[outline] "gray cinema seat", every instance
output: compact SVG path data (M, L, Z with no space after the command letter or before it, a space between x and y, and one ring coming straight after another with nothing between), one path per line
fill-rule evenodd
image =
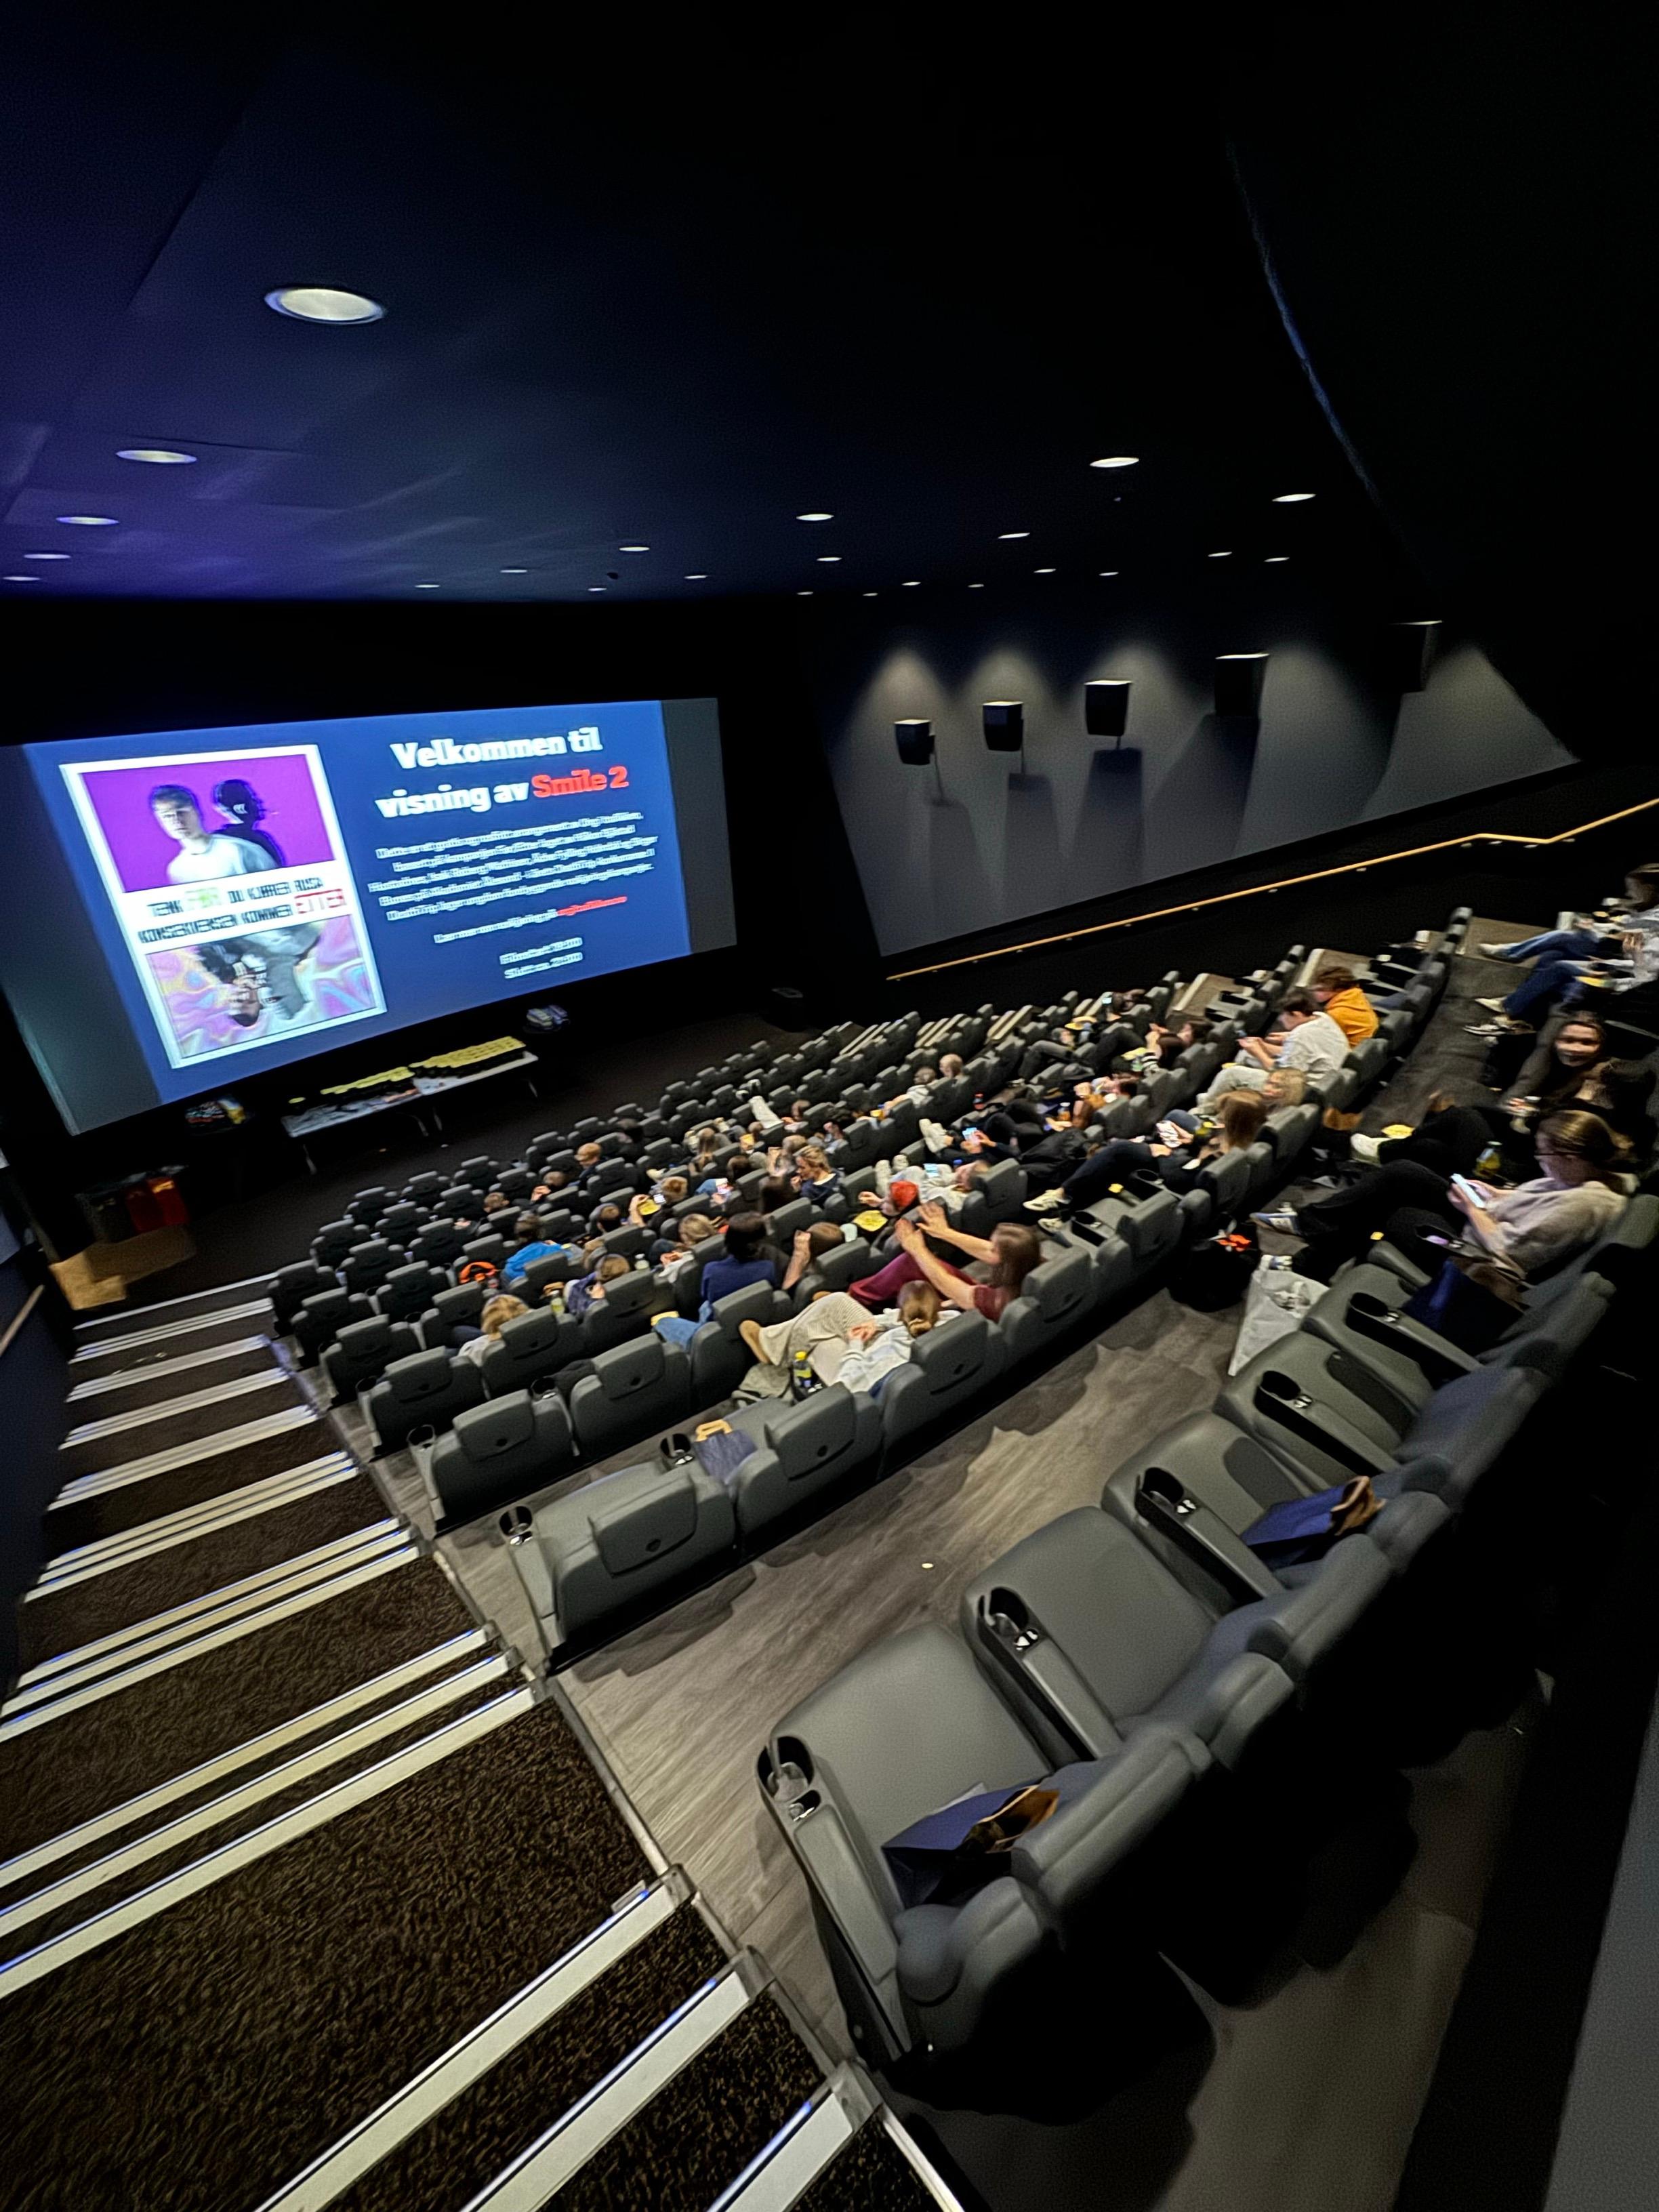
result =
M390 1271L380 1290L374 1294L375 1310L389 1320L416 1322L430 1308L434 1300L449 1284L446 1273L435 1265L416 1261Z
M1104 1291L1093 1253L1080 1244L1044 1261L1026 1277L1019 1296L1009 1303L995 1326L1003 1343L1006 1365L1038 1356L1052 1342L1075 1330L1094 1311Z
M686 1351L653 1332L599 1354L570 1390L568 1402L577 1444L584 1459L599 1459L636 1443L654 1430L672 1426L691 1411L690 1364Z
M662 1287L653 1273L638 1269L605 1283L604 1297L591 1304L578 1323L581 1333L580 1357L591 1358L647 1331L651 1310L659 1298Z
M485 1384L492 1398L530 1389L580 1356L581 1332L579 1321L545 1308L533 1310L504 1325L496 1339L481 1356Z
M890 1448L954 1413L1001 1374L1006 1356L1001 1339L982 1314L960 1311L913 1342L909 1359L887 1376L880 1401L885 1443Z
M420 1339L412 1325L380 1315L345 1324L321 1355L321 1364L337 1403L350 1403L358 1393L379 1380L392 1362L420 1351Z
M982 2061L988 2094L1016 2102L1019 2061L1060 2018L1090 2021L1090 2063L1103 2069L1126 2006L1146 2034L1158 1975L1145 1939L1146 1898L1136 1899L1161 1835L1188 1798L1205 1754L1188 1736L1149 1726L1105 1759L1070 1763L1058 1772L979 1672L964 1645L940 1625L927 1622L873 1645L779 1721L758 1762L763 1796L808 1884L816 1922L860 2055L879 2069L915 2083ZM920 1820L968 1795L1036 1783L1056 1789L1060 1806L997 1861L998 1873L958 1901L906 1904L882 1847Z
M289 1334L305 1300L339 1287L333 1268L313 1259L293 1263L278 1270L271 1279L269 1293L273 1309L275 1328L278 1334Z
M485 1390L478 1367L441 1349L424 1350L393 1362L369 1391L365 1409L377 1440L377 1455L404 1448L416 1431L447 1427L457 1413L481 1401Z
M520 1390L459 1413L448 1431L436 1439L428 1455L428 1480L445 1520L465 1522L557 1481L574 1470L574 1453L568 1417L563 1402L555 1392L538 1396Z
M753 1355L740 1334L741 1323L750 1320L763 1327L788 1319L792 1310L791 1301L765 1282L753 1283L718 1300L712 1308L710 1318L699 1327L686 1347L690 1361L692 1403L704 1407L732 1395L753 1364Z
M1136 1277L1146 1273L1174 1249L1181 1239L1182 1218L1177 1194L1161 1185L1144 1188L1131 1182L1087 1208L1089 1217L1098 1229L1120 1239L1130 1252Z
M668 1586L696 1577L733 1547L736 1534L732 1503L723 1485L693 1465L668 1468L654 1464L629 1468L601 1478L538 1510L513 1537L509 1548L549 1647L598 1633Z
M759 1419L763 1443L737 1468L731 1486L738 1522L745 1534L757 1531L872 1466L882 1446L882 1420L879 1405L867 1395L834 1385L811 1394L797 1403L780 1402L768 1407Z
M371 1319L374 1312L367 1295L336 1287L304 1297L293 1320L292 1333L301 1351L301 1364L314 1364L325 1346L335 1340L346 1325Z
M486 1285L481 1281L450 1285L437 1292L419 1322L422 1345L427 1348L452 1349L453 1330L460 1327L477 1328L481 1322Z
M365 1231L362 1225L353 1220L340 1220L324 1224L312 1239L311 1250L313 1260L330 1271L337 1270L353 1247L364 1240Z

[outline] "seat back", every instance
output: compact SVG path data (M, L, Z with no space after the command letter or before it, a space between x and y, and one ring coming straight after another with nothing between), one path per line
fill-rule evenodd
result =
M435 1293L420 1322L425 1348L449 1348L452 1331L458 1327L477 1328L481 1321L486 1286L483 1282L470 1282L445 1287Z
M676 1310L684 1317L693 1317L698 1313L702 1301L702 1278L705 1267L724 1256L725 1244L723 1237L713 1237L692 1248L689 1261L675 1275L672 1285Z
M431 1307L435 1297L447 1286L447 1277L442 1269L432 1264L415 1261L391 1271L373 1299L377 1311L389 1320L415 1322Z
M410 1260L445 1268L450 1267L459 1258L465 1241L462 1231L450 1220L434 1221L416 1233L409 1248Z
M612 1158L601 1161L586 1179L586 1188L592 1195L596 1203L601 1198L635 1186L637 1170L626 1160Z
M419 1339L412 1326L380 1315L346 1324L322 1354L321 1365L337 1402L349 1402L358 1392L377 1381L392 1360L410 1356L421 1349Z
M495 1185L498 1164L492 1156L480 1155L461 1161L457 1179L488 1192Z
M1162 1188L1142 1194L1126 1191L1091 1208L1101 1226L1116 1234L1127 1247L1135 1261L1138 1272L1142 1272L1173 1247L1179 1237L1182 1217L1176 1192Z
M869 1243L861 1237L851 1239L819 1257L812 1263L823 1290L845 1291L854 1282L876 1271L878 1263Z
M376 1226L380 1235L400 1245L406 1245L410 1237L427 1224L428 1209L414 1201L401 1200L388 1208Z
M492 1231L471 1238L463 1247L459 1263L460 1267L475 1269L487 1267L497 1273L508 1255L509 1248L505 1236Z
M459 1413L450 1430L433 1444L429 1463L430 1480L445 1519L452 1523L468 1520L557 1481L574 1470L574 1456L569 1420L563 1401L555 1392L534 1398L528 1390L520 1390Z
M384 1238L375 1237L356 1244L348 1253L338 1271L342 1284L350 1291L370 1293L379 1289L393 1269L405 1263L406 1254Z
M984 1205L986 1219L990 1225L1017 1218L1024 1205L1029 1188L1025 1171L1016 1160L995 1162L978 1185L976 1194Z
M551 1644L592 1635L668 1588L691 1580L732 1549L736 1531L731 1498L722 1485L696 1468L645 1465L600 1478L537 1512L528 1537L514 1553L533 1607Z
M822 1215L822 1209L816 1200L805 1197L799 1197L777 1208L768 1218L768 1241L787 1253L795 1233L811 1227Z
M692 1401L696 1407L710 1406L735 1390L754 1360L740 1334L741 1323L749 1320L764 1327L788 1318L791 1302L765 1282L757 1282L729 1294L714 1304L709 1319L699 1327L687 1347L690 1363Z
M646 1226L630 1224L608 1231L602 1239L606 1252L633 1261L645 1256L651 1243L651 1232Z
M1307 1103L1292 1107L1281 1108L1270 1114L1263 1126L1261 1140L1271 1146L1276 1163L1281 1170L1286 1170L1307 1150L1320 1123L1320 1109Z
M404 1200L428 1207L446 1187L447 1178L434 1170L422 1171L410 1178L404 1188L403 1196Z
M535 1178L528 1168L515 1168L502 1169L496 1178L495 1185L506 1196L516 1201L528 1200L535 1186Z
M488 1390L493 1398L526 1389L542 1378L552 1376L580 1354L581 1328L579 1321L544 1308L507 1322L483 1356L482 1370Z
M292 1322L292 1333L301 1348L303 1364L316 1361L324 1347L337 1337L341 1328L354 1322L371 1319L373 1310L368 1295L337 1286L304 1298Z
M601 1458L682 1419L690 1409L690 1366L686 1350L652 1332L599 1353L592 1360L592 1370L575 1382L569 1395L570 1414L578 1446L585 1459Z
M520 1278L519 1292L527 1304L535 1304L541 1301L549 1285L570 1280L574 1272L575 1263L569 1251L559 1251L529 1263Z
M994 1381L1002 1370L1006 1355L1001 1340L981 1314L965 1312L955 1315L913 1342L909 1360L886 1377L881 1399L884 1438L889 1448L945 1418Z
M276 1334L287 1334L292 1328L295 1317L306 1298L340 1287L332 1268L314 1260L296 1262L278 1270L270 1281L270 1292Z
M1034 1357L1053 1341L1074 1328L1092 1312L1098 1298L1099 1283L1091 1253L1079 1246L1042 1262L1026 1277L1019 1296L1009 1304L995 1326L1004 1346L1006 1364Z
M590 1306L580 1320L582 1357L592 1357L648 1329L649 1310L661 1291L654 1273L639 1269L604 1285L605 1296Z
M357 1192L348 1203L346 1212L350 1218L362 1224L366 1230L371 1230L393 1202L393 1194L385 1186L376 1186Z
M836 1384L766 1413L763 1419L763 1446L739 1464L731 1486L738 1525L746 1534L799 1509L809 1500L875 1465L882 1443L882 1416L878 1401Z
M337 1269L355 1245L363 1241L365 1233L362 1225L353 1220L341 1220L324 1224L313 1237L310 1249L313 1259L319 1265L331 1270Z
M484 1395L483 1377L474 1363L432 1348L393 1361L369 1391L367 1409L380 1454L402 1449L417 1429L447 1427L456 1413L481 1401Z

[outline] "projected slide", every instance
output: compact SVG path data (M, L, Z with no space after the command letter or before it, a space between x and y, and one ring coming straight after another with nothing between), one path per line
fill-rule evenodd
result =
M651 701L274 725L26 746L27 780L9 763L3 797L26 817L45 813L52 835L16 840L27 859L0 895L9 910L0 968L26 1036L72 1125L84 1127L370 1033L732 941L717 718L710 701ZM97 978L58 933L28 933L28 910L63 913L65 867L88 931L106 975ZM112 987L127 1034L89 1054L85 1027Z

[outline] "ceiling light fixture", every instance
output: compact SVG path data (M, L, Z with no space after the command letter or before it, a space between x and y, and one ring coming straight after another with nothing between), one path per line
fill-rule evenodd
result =
M1115 570L1097 572L1102 578L1109 578L1117 576L1121 572Z
M872 599L878 596L878 592L874 590L866 590L861 595L867 599Z
M985 588L984 583L978 581L969 583L967 588L976 591Z
M14 574L6 576L2 580L8 583L22 584L32 584L41 580L37 575L27 574Z
M620 545L619 550L623 554L647 554L651 549L648 545L641 544L629 544Z
M798 514L795 519L799 521L809 524L817 524L824 523L833 520L834 516L830 513L823 511L811 511Z
M367 296L350 291L317 286L288 286L276 289L264 295L265 303L282 315L313 323L339 325L360 325L380 319L386 311L381 305Z
M817 557L820 564L836 564L840 562L842 557L838 556L823 556Z
M802 589L798 591L796 595L803 597L812 596L814 592L810 589Z
M1281 564L1287 562L1289 556L1265 556L1266 564L1270 565Z
M422 581L416 584L415 588L423 590L434 590L441 587L437 581Z
M116 526L118 519L104 515L82 514L58 515L55 520L61 525L74 526Z
M1037 568L1033 573L1041 575L1046 575L1056 573L1056 569L1054 566Z
M1115 470L1139 465L1139 456L1121 455L1097 459L1089 463L1091 468L1103 470Z
M523 568L504 568L498 572L504 575L520 575L528 574L527 569Z
M687 572L684 580L707 580L707 572Z
M604 593L608 588L605 585L589 586L587 589L590 593Z
M1316 496L1313 492L1297 491L1274 495L1271 503L1279 504L1301 503L1310 501Z
M920 587L921 580L903 580L902 588L916 588Z
M1231 548L1212 552L1206 556L1212 560L1232 557Z
M64 561L72 557L62 551L46 550L26 552L22 557L33 561Z
M195 454L178 450L155 448L118 449L116 457L131 462L162 465L193 465L199 458Z
M999 542L1010 542L1029 538L1030 533L1027 529L999 533Z

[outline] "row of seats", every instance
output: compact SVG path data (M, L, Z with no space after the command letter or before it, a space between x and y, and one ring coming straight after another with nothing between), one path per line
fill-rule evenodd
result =
M1237 2002L1299 1923L1313 1864L1367 1766L1379 1780L1446 1751L1468 1727L1500 1720L1526 1680L1529 1536L1556 1545L1557 1528L1538 1528L1553 1417L1571 1418L1566 1390L1651 1290L1659 1199L1633 1200L1612 1237L1536 1294L1506 1342L1480 1360L1402 1333L1385 1346L1350 1332L1355 1285L1335 1284L1296 1337L1267 1352L1200 1413L1135 1453L1107 1480L1100 1501L1036 1530L968 1584L956 1633L930 1622L876 1645L780 1721L758 1761L763 1796L811 1887L816 1922L860 2049L907 2082L956 2073L993 2086L1032 2021L1064 2016L1067 1999L1170 1961L1218 1996ZM916 1820L967 1794L1035 1782L1057 1791L1059 1810L1015 1845L985 1885L946 1902L906 1905L882 1848ZM1241 1538L1270 1505L1322 1492L1358 1471L1372 1475L1382 1510L1315 1561L1273 1573Z

